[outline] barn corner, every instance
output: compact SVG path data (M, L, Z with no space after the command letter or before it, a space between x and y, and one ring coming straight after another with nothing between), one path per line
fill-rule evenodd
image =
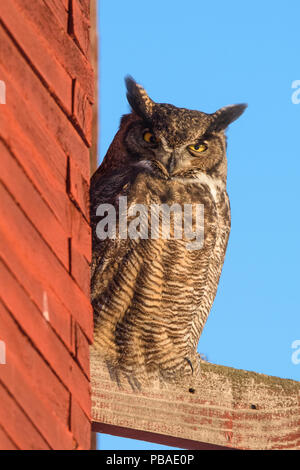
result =
M91 408L89 358L89 345L92 341L93 324L90 300L90 276L91 242L89 219L89 186L90 170L95 168L97 157L97 136L96 77L95 69L97 63L96 0L12 0L0 3L0 149L2 165L0 180L0 370L0 449L89 449L91 440Z

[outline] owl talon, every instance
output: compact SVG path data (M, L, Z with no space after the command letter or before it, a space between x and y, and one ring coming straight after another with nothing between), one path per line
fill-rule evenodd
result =
M194 370L191 360L187 357L183 358L187 361L190 366L192 370L192 376L194 374Z

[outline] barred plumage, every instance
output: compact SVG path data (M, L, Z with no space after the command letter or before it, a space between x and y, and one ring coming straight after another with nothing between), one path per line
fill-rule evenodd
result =
M157 375L166 381L179 380L199 372L199 356L197 352L197 344L213 302L222 268L230 229L230 208L226 188L226 146L224 129L243 112L245 105L230 106L212 115L153 102L142 88L128 77L127 82L128 98L133 110L131 114L121 119L121 126L102 164L93 177L91 188L91 217L93 233L92 289L95 325L94 346L108 361L111 365L129 375L133 374L137 377ZM175 235L177 220L172 213L169 239L162 238L162 226L158 238L123 238L119 233L120 196L127 199L128 208L137 203L146 207L177 204L181 207L189 203L195 210L196 205L204 204L204 242L202 248L193 250L188 248L185 233L178 239ZM96 232L97 223L101 220L95 213L100 204L112 204L116 210L116 238L98 239ZM138 228L150 234L155 221L149 210ZM205 142L206 150L197 156L197 142ZM152 143L142 139L146 131L155 137ZM196 223L194 210L192 221ZM130 216L129 223L135 218Z

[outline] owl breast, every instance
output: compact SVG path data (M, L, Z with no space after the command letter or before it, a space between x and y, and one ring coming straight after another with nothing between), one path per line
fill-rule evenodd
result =
M179 178L165 179L141 171L135 179L123 186L114 199L114 204L117 210L117 228L115 238L94 242L92 287L95 322L95 342L110 361L127 371L143 368L148 374L154 371L167 375L177 370L186 370L193 366L199 339L213 302L222 268L230 230L230 207L225 187L206 175L196 180ZM120 235L120 197L130 207L146 208L139 228L143 233L142 238ZM171 210L169 233L165 234L159 214L162 207L171 207L188 208L187 219L191 213L191 228L194 235L200 227L203 238L192 240L184 231L184 210L178 218ZM128 224L134 219L132 215L128 217Z

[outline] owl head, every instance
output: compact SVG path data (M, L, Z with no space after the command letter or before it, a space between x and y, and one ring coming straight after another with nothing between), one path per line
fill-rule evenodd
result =
M245 110L247 104L240 104L223 107L211 115L200 111L176 107L170 104L154 102L143 88L132 79L129 75L125 80L127 91L127 98L132 110L131 114L123 116L119 131L114 140L103 163L103 171L108 164L111 169L124 165L151 165L154 161L169 178L176 177L195 177L199 172L208 174L213 177L226 178L227 169L226 150L226 138L224 132L230 123L237 119Z
M134 161L157 161L170 177L178 175L183 176L190 176L200 171L212 174L224 168L224 159L226 159L226 140L224 130L245 111L246 105L240 104L224 107L212 114L207 114L203 112L181 108L168 104L155 102L150 98L145 90L130 77L126 77L127 98L133 112L130 123L124 136L124 144Z

